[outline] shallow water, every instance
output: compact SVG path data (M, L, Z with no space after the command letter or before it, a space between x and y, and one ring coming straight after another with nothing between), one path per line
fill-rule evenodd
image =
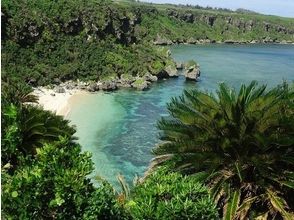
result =
M294 45L201 45L197 46L185 45L171 46L172 56L178 61L186 61L193 58L201 65L201 81L196 83L192 82L186 82L183 76L176 79L170 79L154 83L148 91L121 90L116 92L78 95L71 101L71 111L67 117L77 128L76 134L83 149L92 152L95 165L95 170L92 175L100 175L117 186L116 175L121 172L130 183L136 175L142 175L152 158L151 149L158 141L158 131L155 124L159 118L167 113L165 107L172 97L181 95L184 89L198 88L211 91L217 88L218 83L224 81L237 88L243 83L247 83L254 80L273 86L285 80L294 81Z

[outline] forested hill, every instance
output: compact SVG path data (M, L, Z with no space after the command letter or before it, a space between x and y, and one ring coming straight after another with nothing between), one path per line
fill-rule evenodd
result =
M115 1L120 5L124 5L131 8L135 7L143 9L142 12L143 21L141 25L143 30L144 36L148 39L157 39L159 34L162 39L170 40L174 43L193 43L225 41L230 42L241 42L248 43L252 41L257 43L260 42L264 43L281 42L294 42L294 18L286 18L275 16L264 15L252 12L244 9L240 9L236 11L231 11L227 9L214 9L209 7L205 8L197 6L189 6L165 4L158 4L142 3L130 1Z
M111 77L118 78L125 73L135 76L150 73L155 75L161 73L165 66L171 65L171 59L164 50L157 48L153 44L189 43L230 42L294 42L294 19L239 12L232 12L224 10L205 10L196 8L170 5L158 5L125 1L91 0L87 1L79 0L61 0L57 1L39 0L3 0L1 7L2 31L2 80L6 81L14 79L18 81L26 82L32 85L45 85L62 81L81 79L87 81L91 80L95 81Z
M167 64L172 65L171 59L166 50L155 46L151 43L142 40L141 35L142 12L140 8L115 5L109 1L59 0L61 1L35 0L20 1L16 0L3 0L2 5L2 81L17 81L26 82L33 86L50 84L70 80L97 81L118 78L123 74L129 74L135 76L150 73L155 75L160 73Z

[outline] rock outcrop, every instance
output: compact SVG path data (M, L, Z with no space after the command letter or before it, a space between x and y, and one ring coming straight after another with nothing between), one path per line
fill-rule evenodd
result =
M182 62L178 62L176 63L176 67L178 70L182 70L184 68L184 64Z
M144 75L145 80L151 82L156 82L158 79L158 77L149 73L148 73Z
M157 37L153 43L156 45L170 45L174 43L170 40L163 37L158 34Z
M178 71L177 70L176 66L172 65L168 65L165 69L165 70L169 77L178 77L179 75Z
M57 86L52 90L56 93L65 93L65 89L61 86Z
M136 78L129 74L122 74L120 77L120 78L117 83L117 86L120 88L130 88L132 83L136 80Z
M111 81L104 81L106 82L102 82L99 86L99 90L108 91L113 91L117 89L117 86L115 82Z
M184 74L186 78L186 80L192 80L197 81L200 76L200 69L199 65L192 65L194 66L187 67Z
M92 92L98 91L99 89L99 87L97 83L93 82L92 84L91 82L87 88L87 91Z

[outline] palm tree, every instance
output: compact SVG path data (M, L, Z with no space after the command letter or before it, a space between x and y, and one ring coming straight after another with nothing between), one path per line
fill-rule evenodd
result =
M6 81L2 81L2 101L3 99L5 103L12 103L16 105L22 105L22 104L30 102L31 103L37 103L38 99L34 94L32 94L33 89L26 84L13 80L6 79Z
M33 155L36 153L36 148L40 147L46 142L51 142L59 140L59 136L67 137L72 141L76 139L73 135L75 131L74 127L69 126L69 121L65 119L61 116L56 115L50 112L34 106L27 105L27 106L21 108L19 129L20 129L21 142L20 146L23 153Z
M228 88L225 84L220 84L219 89L215 94L211 94L197 90L184 92L184 95L179 98L174 98L168 106L169 116L160 120L158 126L161 132L161 143L154 150L156 157L153 163L159 165L167 162L171 168L189 174L202 175L210 188L213 197L221 209L220 213L224 219L246 219L250 218L265 219L294 219L293 211L294 205L294 108L294 89L285 83L272 89L266 90L266 86L257 86L256 81L247 86L242 85L238 93L233 89Z

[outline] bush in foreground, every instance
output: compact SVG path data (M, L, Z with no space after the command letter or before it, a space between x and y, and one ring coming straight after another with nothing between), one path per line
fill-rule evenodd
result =
M136 186L132 193L130 201L126 205L134 219L159 219L157 220L166 219L210 219L208 220L218 219L217 211L214 203L210 198L207 188L201 184L195 179L191 177L185 177L178 173L168 173L162 169L152 174L142 183Z
M124 211L117 201L115 193L112 187L107 183L102 181L99 187L95 188L87 177L93 169L93 165L89 153L81 153L79 145L71 144L66 140L62 140L58 142L45 144L42 148L38 148L35 159L19 168L12 174L5 170L8 166L2 168L2 215L7 219L124 219Z

